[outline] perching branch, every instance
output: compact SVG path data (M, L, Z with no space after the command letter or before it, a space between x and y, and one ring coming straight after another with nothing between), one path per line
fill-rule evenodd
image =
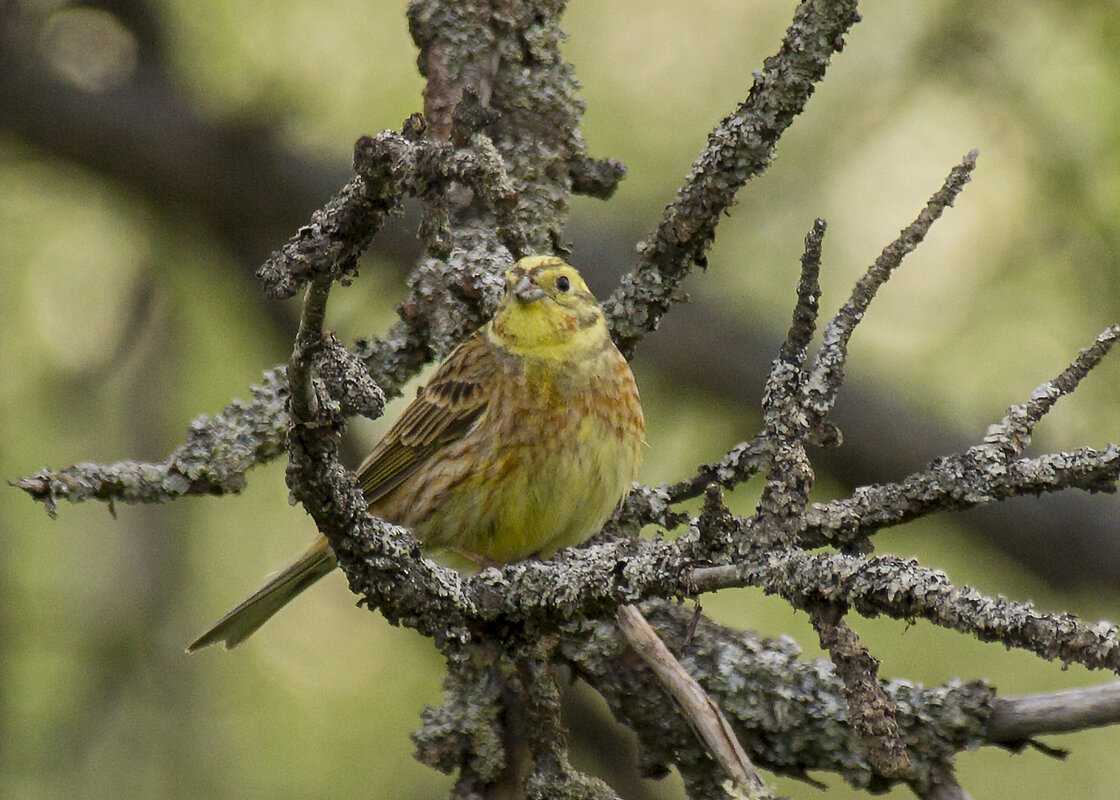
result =
M292 394L287 479L292 495L302 503L328 541L345 572L353 580L350 563L360 552L366 580L361 589L365 601L383 609L391 619L399 619L438 639L457 635L449 632L465 623L464 616L471 609L471 598L463 593L458 573L421 558L418 543L410 530L370 517L363 494L352 472L339 462L339 434L343 422L337 385L327 386L322 379L331 374L357 375L363 378L359 391L369 398L366 405L379 414L381 391L361 368L361 364L322 328L330 281L320 277L308 285L300 327L288 368Z

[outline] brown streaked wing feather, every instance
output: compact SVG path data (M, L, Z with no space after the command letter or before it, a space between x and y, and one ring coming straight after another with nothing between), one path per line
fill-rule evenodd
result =
M359 468L358 475L367 502L372 503L387 494L441 448L463 436L484 411L490 398L486 379L493 371L493 357L480 330L457 346L436 371L428 384L410 404Z

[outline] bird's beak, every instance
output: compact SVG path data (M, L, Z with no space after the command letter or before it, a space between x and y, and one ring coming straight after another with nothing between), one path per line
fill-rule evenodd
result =
M515 298L523 302L529 302L538 299L544 295L543 289L531 281L527 275L522 275L512 289L512 293Z

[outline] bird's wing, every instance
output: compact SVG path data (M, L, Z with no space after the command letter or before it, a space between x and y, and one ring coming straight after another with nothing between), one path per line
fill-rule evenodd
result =
M463 436L486 409L492 395L491 387L496 365L494 356L480 331L458 345L436 371L428 385L421 390L358 469L358 477L368 503L373 503L389 492L440 449Z

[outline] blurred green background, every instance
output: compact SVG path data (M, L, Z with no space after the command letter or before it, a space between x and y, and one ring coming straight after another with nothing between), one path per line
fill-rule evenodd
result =
M198 414L217 412L288 354L292 307L262 300L251 273L346 178L352 142L419 111L421 84L401 2L113 2L80 8L51 0L0 5L0 262L4 276L0 377L0 475L8 479L81 461L163 460ZM851 373L880 404L953 434L964 447L1120 317L1120 12L1112 2L893 3L870 1L816 96L780 143L777 160L721 225L708 270L686 284L699 306L744 329L780 331L787 324L803 236L816 215L829 220L824 256L824 309L831 309L970 147L982 152L975 180L878 298L853 340ZM340 576L331 576L235 652L182 655L186 642L304 548L314 526L287 498L281 462L254 470L242 495L155 507L63 506L55 522L12 487L0 498L0 797L442 797L451 781L412 761L409 735L423 706L440 702L440 660L429 642L356 608ZM709 0L691 3L574 0L566 15L567 45L588 105L584 131L593 155L620 158L631 172L612 202L574 201L572 261L600 263L599 295L633 263L632 244L654 225L714 123L744 98L753 71L776 49L795 4ZM1063 513L1042 528L1053 554L1026 565L977 531L975 514L941 517L878 536L879 551L917 557L963 584L1091 618L1116 617L1120 577L1064 543L1082 530ZM636 363L650 429L643 482L678 480L756 431L758 396L656 361L674 333L670 321L640 347ZM930 683L984 676L1010 695L1107 681L921 624L858 620L856 626L883 665L880 674ZM298 209L262 222L252 206L233 216L217 195L252 179L197 169L186 192L152 165L190 153L198 137L164 137L183 152L145 151L147 136L167 133L167 108L132 87L142 84L181 99L194 124L243 133L246 163L259 143L280 154ZM1066 762L991 748L959 757L961 783L977 798L1113 797L1120 782L1120 730L1047 738L1072 752ZM366 258L359 281L332 296L331 324L345 340L386 330L401 292L410 230L400 229ZM1042 423L1035 452L1120 441L1120 363L1107 362ZM797 638L808 657L820 656L805 617L752 590L704 598L704 608L721 621ZM594 770L628 745L585 690L576 689L572 712L578 762ZM733 371L747 358L722 334L692 345ZM878 447L905 452L914 470L944 451L922 452L905 432ZM630 797L678 797L679 781L618 786ZM1116 499L1094 496L1077 507L1089 518L1116 521ZM817 495L846 494L851 474L822 474ZM356 422L355 456L385 427ZM96 115L107 111L126 133L106 142ZM797 797L817 796L807 785L778 777L777 789ZM832 776L817 775L837 798L852 794ZM751 512L747 491L733 497L735 511ZM40 68L21 76L11 65L21 58Z

